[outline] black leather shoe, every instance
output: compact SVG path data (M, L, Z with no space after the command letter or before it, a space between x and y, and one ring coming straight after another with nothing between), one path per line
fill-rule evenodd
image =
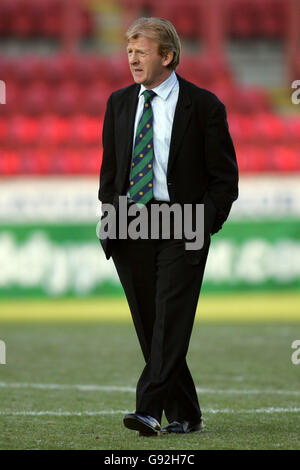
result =
M162 428L161 427L161 432L165 434L172 433L189 433L202 430L204 427L202 420L198 421L200 422L195 423L187 421L182 421L180 422L174 421L170 423Z
M125 426L129 429L135 430L139 431L140 435L147 436L153 435L157 435L160 433L161 427L158 421L154 418L150 416L146 415L142 415L138 413L130 413L126 414L123 421Z

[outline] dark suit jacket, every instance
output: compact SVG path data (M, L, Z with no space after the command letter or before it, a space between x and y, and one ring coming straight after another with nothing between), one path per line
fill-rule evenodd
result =
M179 94L173 123L167 173L167 183L171 203L205 203L204 217L206 238L220 230L228 216L233 202L238 196L238 170L234 148L228 129L225 106L214 94L207 90L200 88L177 75L179 83ZM104 203L111 203L117 206L119 195L126 195L128 189L132 152L135 114L138 101L139 85L135 84L112 93L108 100L103 129L103 159L100 174L99 200ZM107 239L100 241L108 259L111 253L111 240ZM188 256L191 264L197 264L201 256L201 249L200 253L189 251Z

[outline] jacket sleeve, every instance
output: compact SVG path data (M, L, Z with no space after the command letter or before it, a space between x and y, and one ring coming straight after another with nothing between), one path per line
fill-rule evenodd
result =
M237 199L238 195L238 169L234 147L229 131L226 114L225 106L218 99L210 109L210 113L207 122L205 137L205 157L209 180L208 190L206 194L206 199L210 200L210 203L214 205L216 212L214 222L211 231L212 234L217 232L221 229L229 214L233 201Z
M112 95L108 99L104 121L102 137L103 147L103 154L102 163L100 171L100 178L98 196L99 200L104 203L112 203L115 191L114 188L114 183L116 167L115 142L114 135L114 122L113 118Z

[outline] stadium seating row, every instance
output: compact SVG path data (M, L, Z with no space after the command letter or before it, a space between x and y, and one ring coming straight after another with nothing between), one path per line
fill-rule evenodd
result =
M33 149L22 150L12 149L0 149L0 176L35 175L67 175L78 174L82 175L95 174L99 173L101 158L100 145L94 147L88 147L73 149L59 147L55 149L48 149L44 147Z
M289 173L300 172L300 154L299 145L295 145L270 145L266 147L262 146L248 145L250 146L238 145L236 147L239 168L241 173L257 173L268 172Z
M81 87L77 82L66 82L57 87L48 87L42 82L36 82L24 89L20 86L15 87L13 83L8 83L6 90L6 106L0 106L0 116L12 116L17 113L23 113L33 116L51 112L61 115L70 115L80 112L87 113L91 115L100 115L104 112L107 98L112 90L107 85L102 83L89 87Z
M61 36L63 24L63 9L61 0L1 0L0 7L0 36L26 37L31 36L46 37ZM282 36L285 32L287 27L287 0L226 0L227 27L229 35L241 37L255 37L259 36L272 37ZM198 37L203 31L205 27L205 0L185 0L183 8L182 2L174 0L120 0L120 4L128 8L135 8L140 14L145 11L151 15L168 18L175 24L179 34L185 37ZM93 23L88 2L81 1L79 24L79 35L91 35L93 31Z
M10 114L16 112L26 113L30 115L44 113L49 111L63 115L81 112L96 115L103 114L107 97L112 91L130 84L132 80L126 57L83 56L65 56L61 55L48 58L27 57L26 60L6 58L0 58L0 76L7 86L7 103L5 107L0 107L0 114ZM270 109L270 101L266 92L259 88L251 87L243 90L234 83L230 69L226 61L212 56L203 56L199 58L192 56L185 56L178 68L178 73L202 87L212 89L227 106L229 111L236 111L249 112Z
M219 0L219 8L221 5L226 18L226 32L229 36L253 38L254 37L281 37L287 32L288 1L284 0L225 0ZM207 15L207 0L185 0L183 8L182 1L178 0L135 0L122 0L122 3L128 8L133 8L138 11L142 9L150 15L167 18L174 23L179 34L185 37L197 37L202 34L205 29L205 23Z
M48 88L42 83L38 83L31 86L24 90L20 87L14 87L13 84L8 84L6 95L7 98L5 106L0 106L0 116L11 116L16 113L22 113L31 116L40 115L51 112L63 116L69 116L75 113L82 113L99 116L104 112L108 96L115 89L106 84L100 83L93 86L84 88L73 82L67 82L56 88ZM270 101L267 94L259 90L248 88L243 89L222 87L216 85L211 87L217 95L226 105L228 112L239 112L250 113L262 111L267 111L271 109ZM205 87L203 83L196 80L193 82Z
M103 123L103 117L93 117L86 115L75 115L69 118L65 118L55 115L48 114L38 118L34 118L19 114L14 116L10 119L0 118L0 139L3 146L9 146L13 145L22 147L28 145L56 146L66 144L70 146L80 143L83 145L93 144L98 144L101 138Z
M22 175L69 175L76 174L80 175L93 174L98 174L101 162L101 156L102 150L100 145L95 145L72 148L65 148L61 146L56 148L39 147L26 149L6 148L0 148L0 174L2 177ZM277 172L290 173L300 171L300 156L299 147L290 145L271 145L267 147L256 145L236 145L238 163L240 172L245 173Z
M27 37L61 37L65 23L64 18L64 9L63 1L59 0L1 0L0 5L0 36L5 37L18 37L22 38ZM79 35L84 36L91 35L94 29L92 17L82 1L82 6L79 11L78 22L77 27Z
M246 142L254 141L258 141L266 143L275 142L289 142L294 141L299 143L300 129L300 116L291 115L281 116L277 114L264 112L258 112L253 116L245 114L238 114L234 113L230 114L228 118L231 134L234 140Z
M97 81L119 83L125 79L130 79L130 74L124 48L124 55L120 56L90 55L75 55L59 54L47 56L29 55L14 58L10 56L1 56L0 61L0 75L3 80L24 86L33 82L44 82L50 85L55 85L67 81L74 80L81 84L89 83L93 81ZM191 69L194 65L193 60L186 64Z
M103 124L103 115L99 116L92 116L85 114L76 114L69 117L64 117L53 114L47 114L37 117L32 117L20 114L15 114L10 118L0 117L0 139L3 146L13 144L22 146L34 144L53 145L66 144L70 146L80 143L83 145L97 144L101 137L101 132ZM229 117L230 132L235 142L250 143L260 143L261 145L299 142L300 130L300 117L296 116L289 116L283 117L270 113L263 112L253 115L231 113Z

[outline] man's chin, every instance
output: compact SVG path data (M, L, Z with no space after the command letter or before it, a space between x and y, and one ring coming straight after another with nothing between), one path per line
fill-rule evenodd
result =
M140 84L144 84L146 80L146 77L141 74L132 74L133 78L135 82L135 83Z
M144 84L145 80L144 79L133 76L134 81L136 84L140 84L140 85Z

